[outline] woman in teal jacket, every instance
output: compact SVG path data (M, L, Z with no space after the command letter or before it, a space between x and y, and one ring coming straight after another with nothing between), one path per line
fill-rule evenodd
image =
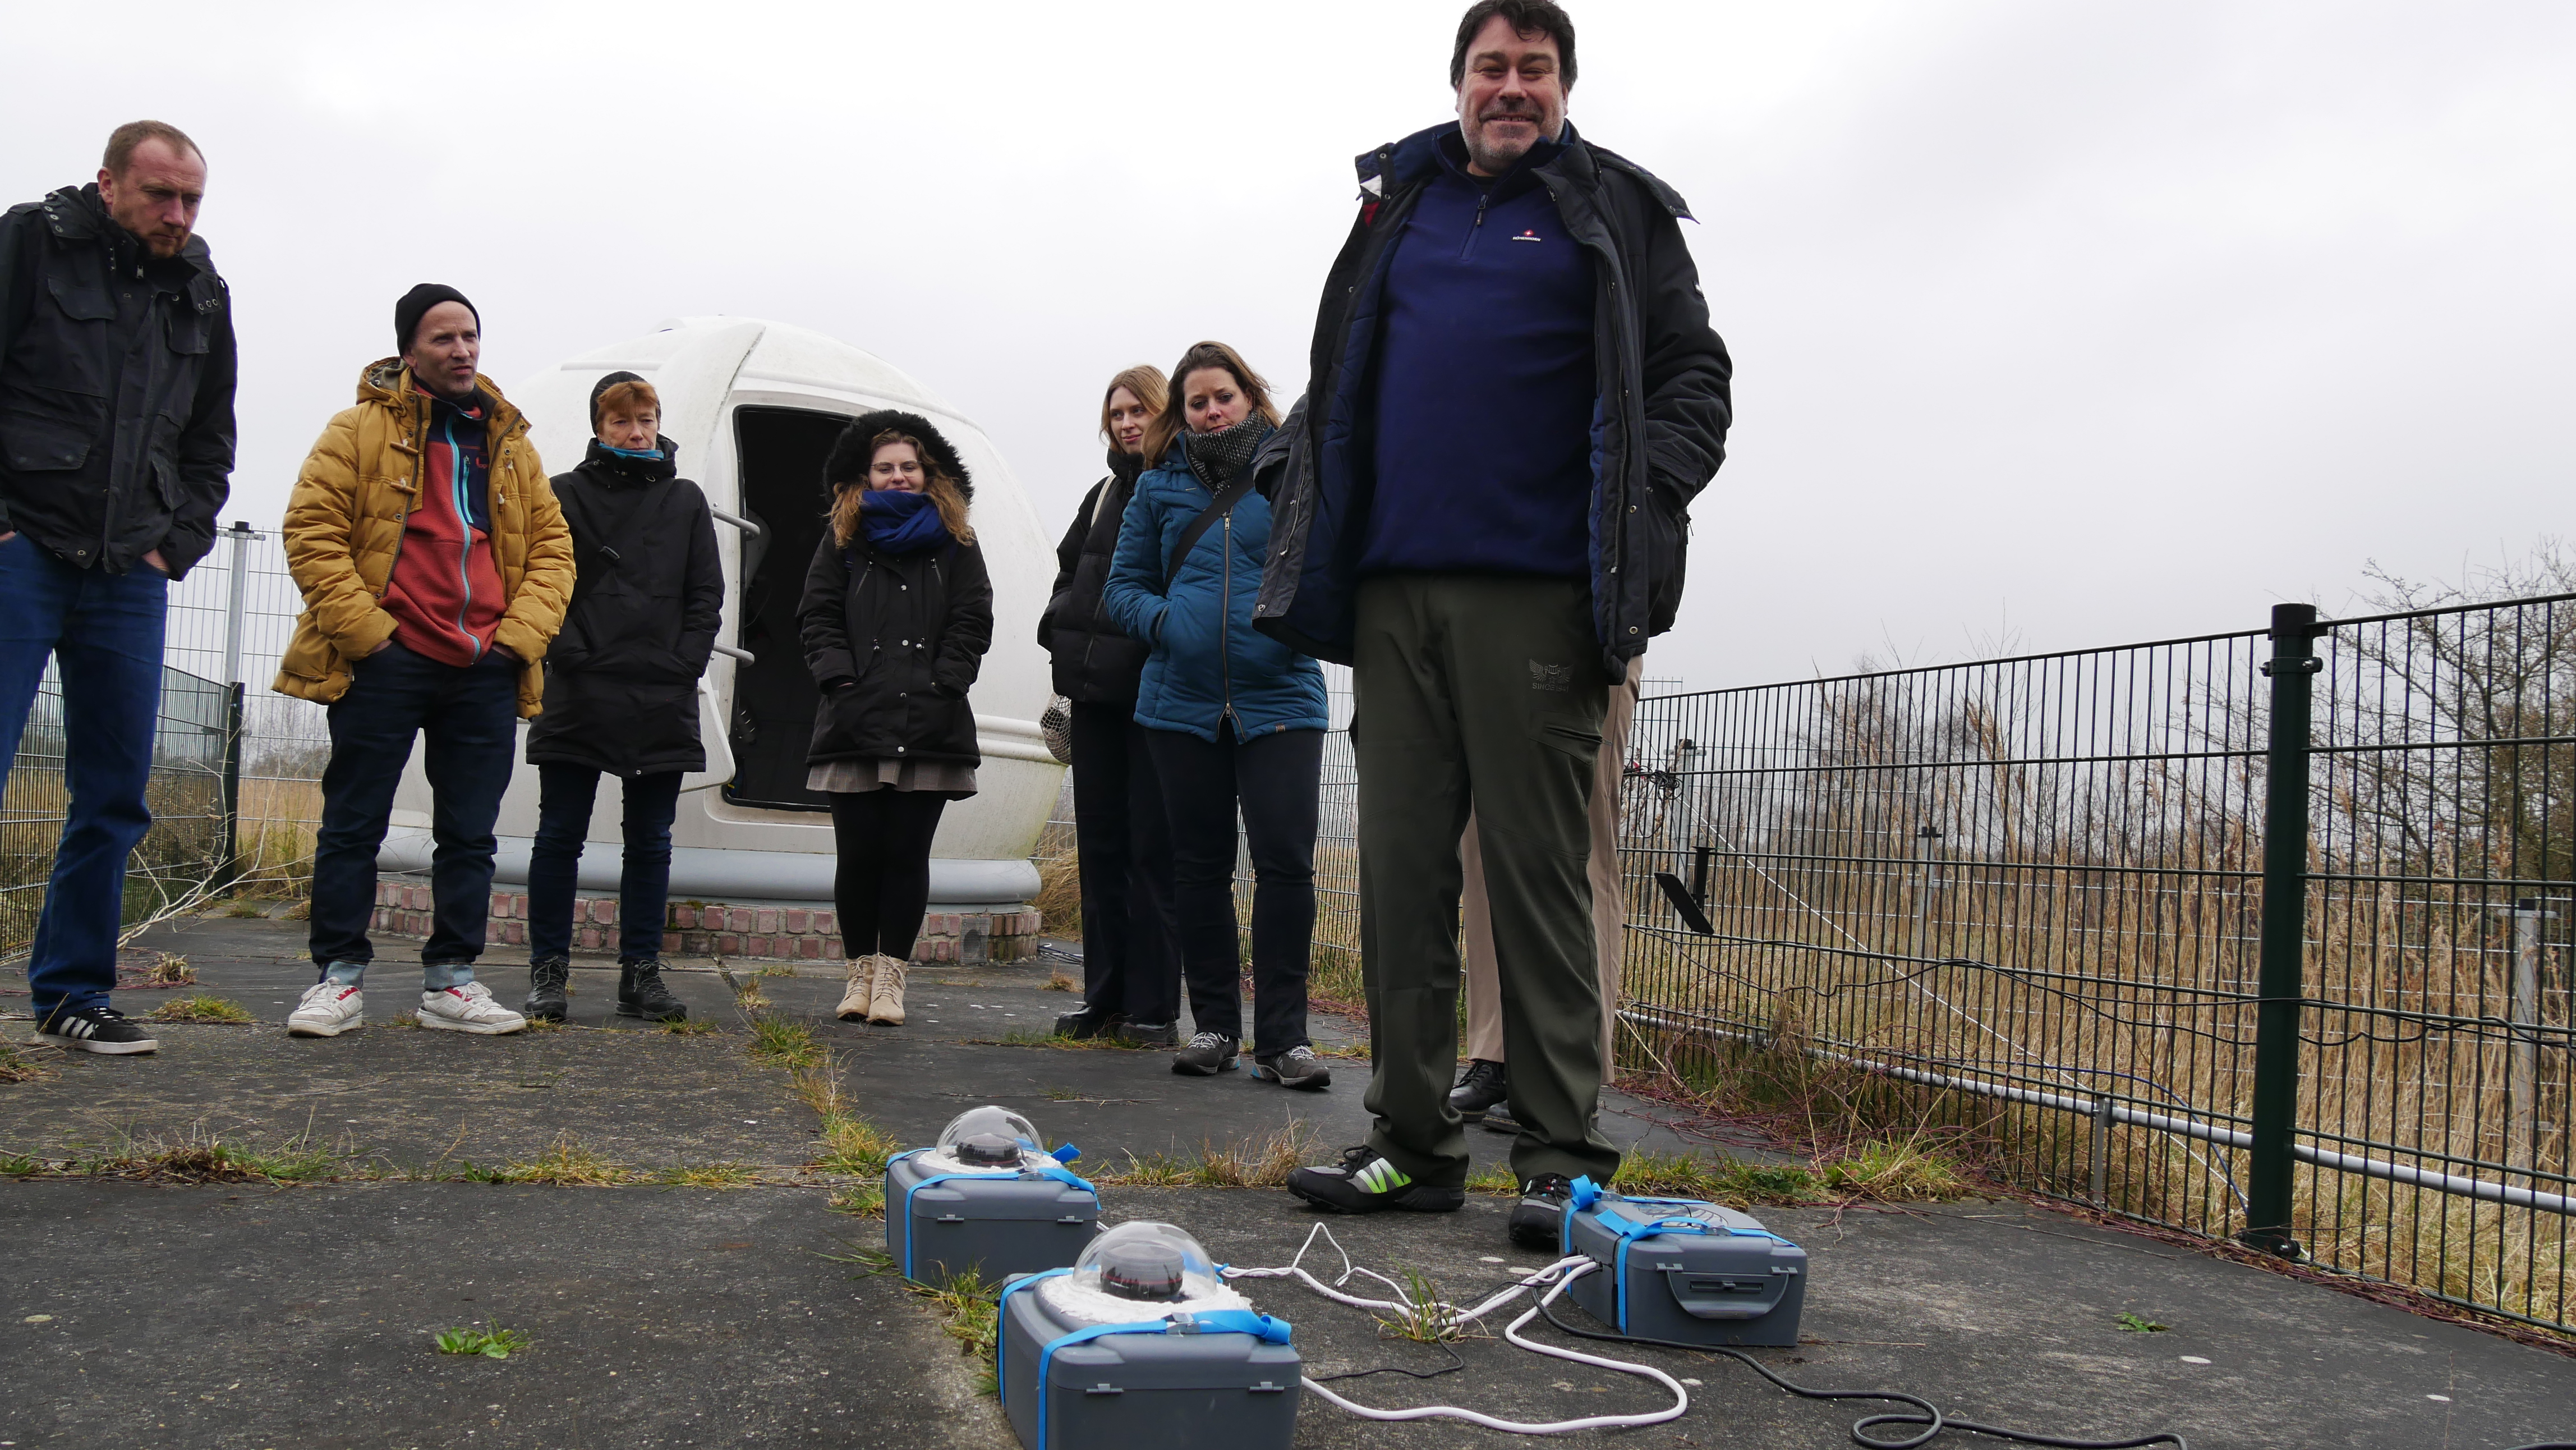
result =
M1266 386L1230 346L1203 341L1176 365L1170 398L1145 438L1145 456L1161 463L1140 476L1123 522L1103 604L1126 633L1150 645L1134 719L1145 728L1172 827L1175 907L1195 1033L1174 1057L1175 1072L1210 1076L1237 1065L1242 1015L1232 878L1237 804L1253 866L1254 1075L1289 1087L1322 1088L1330 1074L1311 1052L1306 1033L1306 980L1314 913L1312 862L1326 699L1319 665L1252 628L1270 529L1269 502L1251 487L1255 458L1279 426Z

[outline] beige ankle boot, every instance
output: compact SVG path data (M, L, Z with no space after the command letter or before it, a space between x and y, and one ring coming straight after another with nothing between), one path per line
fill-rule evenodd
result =
M870 959L874 965L873 986L866 1020L887 1025L901 1025L905 1020L903 997L907 964L890 956L880 955Z
M840 1020L859 1021L868 1019L876 988L877 965L882 959L872 955L848 959L847 965L847 987L835 1014Z

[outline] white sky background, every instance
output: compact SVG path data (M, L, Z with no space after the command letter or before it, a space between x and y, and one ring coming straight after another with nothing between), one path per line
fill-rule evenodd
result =
M2281 598L2349 605L2365 562L2449 578L2559 530L2576 469L2576 7L2557 4L1749 4L1574 0L1582 76L1570 112L1586 134L1656 170L1704 219L1686 231L1738 372L1731 459L1696 507L1691 585L1678 631L1656 642L1650 672L1706 687L1842 670L1864 652L1916 662L2257 626ZM1100 471L1096 405L1107 374L1211 336L1236 343L1287 397L1299 390L1320 280L1352 219L1352 154L1448 117L1447 47L1462 4L623 4L443 4L431 12L344 6L9 5L0 200L86 179L113 124L148 114L189 129L212 158L202 230L233 285L242 344L241 451L230 517L273 523L309 441L389 340L393 298L420 279L458 285L486 319L486 370L503 383L694 312L762 316L816 328L881 354L984 424L1053 534Z

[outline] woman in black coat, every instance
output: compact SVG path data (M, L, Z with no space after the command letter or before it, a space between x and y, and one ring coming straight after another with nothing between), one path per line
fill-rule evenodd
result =
M835 895L849 973L839 1017L900 1025L905 971L928 902L931 843L946 802L974 794L980 753L968 694L991 642L993 618L990 580L968 516L972 477L945 438L919 415L886 409L859 417L838 438L824 467L832 523L809 568L799 618L807 662L823 694L809 751L808 788L830 795L838 856Z
M1103 592L1129 503L1146 460L1142 443L1148 424L1166 405L1169 384L1159 368L1140 364L1117 373L1105 391L1100 417L1111 472L1087 494L1057 550L1059 570L1037 639L1050 652L1054 690L1070 702L1072 768L1084 952L1083 1005L1055 1020L1056 1032L1082 1039L1110 1032L1136 1045L1175 1047L1181 965L1174 919L1172 842L1163 797L1148 750L1148 730L1133 719L1148 646L1126 635L1104 609Z
M529 873L530 992L523 1010L530 1018L564 1019L578 867L602 773L620 777L624 794L617 1012L663 1022L687 1016L659 978L673 823L683 774L704 769L697 684L708 662L721 620L723 582L710 507L696 483L676 477L676 446L658 436L659 403L651 384L631 372L603 376L591 394L595 436L580 467L551 481L574 541L578 578L560 630L548 648L543 709L531 724L525 755L540 771L540 808Z

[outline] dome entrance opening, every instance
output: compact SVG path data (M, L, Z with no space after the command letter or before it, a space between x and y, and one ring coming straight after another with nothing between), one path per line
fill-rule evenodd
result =
M831 447L850 419L842 414L773 406L743 406L734 417L742 503L747 514L768 532L746 548L737 613L741 647L758 658L736 672L730 730L737 774L723 792L729 803L773 809L828 812L829 798L805 788L806 758L819 699L805 660L797 619L806 570L828 527L821 470Z

